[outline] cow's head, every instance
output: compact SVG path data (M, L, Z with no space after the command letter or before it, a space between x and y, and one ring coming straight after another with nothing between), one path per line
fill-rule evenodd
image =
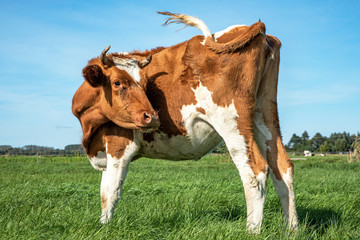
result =
M158 128L159 124L158 114L153 108L146 95L144 90L140 85L140 69L150 63L151 59L151 55L146 59L142 61L137 60L124 55L114 56L107 56L106 54L110 47L109 45L101 54L100 57L92 60L89 63L83 70L83 75L86 81L93 87L99 89L99 95L98 107L101 113L107 118L119 126L128 129L138 129L144 131L149 131Z

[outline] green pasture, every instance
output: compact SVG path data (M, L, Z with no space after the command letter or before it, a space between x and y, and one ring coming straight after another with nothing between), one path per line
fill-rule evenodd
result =
M211 155L199 161L172 162L161 160L140 159L132 163L123 189L122 198L119 202L112 222L103 226L99 223L100 213L100 200L99 191L101 172L95 171L84 157L40 157L38 164L36 157L0 157L0 239L360 239L360 163L348 163L344 157L312 157L305 160L295 161L295 186L297 207L300 223L300 229L298 233L290 235L286 233L284 220L279 201L271 180L268 184L263 227L261 234L253 236L246 231L246 207L242 184L236 168L226 155Z

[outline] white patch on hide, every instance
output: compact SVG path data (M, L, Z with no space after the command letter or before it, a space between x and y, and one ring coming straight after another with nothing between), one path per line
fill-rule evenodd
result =
M243 27L247 25L232 25L221 31L219 31L213 34L213 38L216 43L217 39L226 33L237 27ZM203 41L200 43L203 45L205 45L206 37L205 37Z
M125 58L113 57L113 60L115 65L118 69L126 71L133 79L135 82L139 82L141 81L140 74L140 68L136 59L129 59Z
M213 127L199 117L201 114L194 109L195 111L183 118L185 127L187 131L186 136L179 135L168 137L167 134L160 132L154 133L154 141L149 142L142 140L142 147L143 155L147 157L174 160L189 160L187 159L197 160L212 150L221 140L220 136L215 131ZM138 139L142 139L142 134L143 133L137 132L136 135Z
M221 36L235 28L239 27L243 27L247 25L232 25L221 31L214 33L214 38L216 42L217 40L217 39L221 37Z

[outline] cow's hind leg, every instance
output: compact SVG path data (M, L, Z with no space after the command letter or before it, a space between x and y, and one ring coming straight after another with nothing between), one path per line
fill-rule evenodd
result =
M239 142L239 145L246 143L246 152L239 152L242 151L235 147L229 147L229 151L241 177L243 183L245 194L247 209L247 229L252 232L255 233L261 232L260 231L263 219L263 213L265 201L265 197L267 176L267 169L268 167L266 162L261 155L257 146L256 142L250 136L244 139L243 143Z
M279 128L267 128L271 126L270 122L264 123L264 119L261 113L256 112L254 120L255 124L254 136L262 153L266 158L270 168L270 174L281 203L282 207L287 223L291 230L297 229L298 222L295 204L295 200L293 180L294 167L286 152L281 140Z
M220 122L223 124L212 124L223 139L228 149L233 161L237 168L241 177L243 183L245 194L247 209L247 229L254 233L260 232L263 218L263 213L265 200L265 196L268 164L261 154L257 145L253 138L252 124L251 115L252 117L251 110L247 112L243 112L242 116L231 118L229 113L223 115L230 119L225 119Z
M122 187L126 177L130 163L132 159L137 152L138 146L134 141L133 131L131 130L122 129L118 127L114 127L111 131L109 128L109 135L106 135L105 137L107 156L107 165L106 170L102 172L101 189L101 207L102 211L101 218L101 223L106 223L112 219L115 206L120 198Z
M282 142L279 123L277 105L277 87L278 79L279 57L280 42L275 38L271 36L268 36L274 51L273 59L269 60L268 69L262 78L257 94L257 102L255 108L254 122L255 128L255 138L262 152L263 156L266 156L270 169L270 174L272 178L284 212L288 225L291 230L297 229L298 221L295 205L295 198L293 180L294 167L286 152Z
M281 203L284 214L287 221L287 229L294 230L298 229L298 219L295 204L295 197L293 180L294 172L294 168L293 164L289 158L283 145L279 135L270 143L270 147L267 153L267 157L271 171L270 171L273 182Z

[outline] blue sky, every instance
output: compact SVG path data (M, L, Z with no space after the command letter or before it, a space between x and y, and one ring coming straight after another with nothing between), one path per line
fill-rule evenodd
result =
M195 1L186 0L173 2L167 1L34 1L11 1L1 0L0 14L0 145L8 144L17 147L32 144L62 148L67 145L81 142L81 128L79 122L71 113L71 98L83 81L81 74L82 68L86 66L88 60L98 55L106 46L111 45L114 52L149 49L158 46L169 46L184 41L202 32L196 29L188 28L177 32L178 26L161 27L165 16L158 15L155 11L165 11L178 12L196 16L203 20L213 33L235 24L251 24L261 19L266 25L268 34L276 35L282 42L278 98L280 121L285 144L293 133L301 134L306 129L312 137L317 131L327 136L333 132L360 133L360 1L354 1L224 1L201 0Z

